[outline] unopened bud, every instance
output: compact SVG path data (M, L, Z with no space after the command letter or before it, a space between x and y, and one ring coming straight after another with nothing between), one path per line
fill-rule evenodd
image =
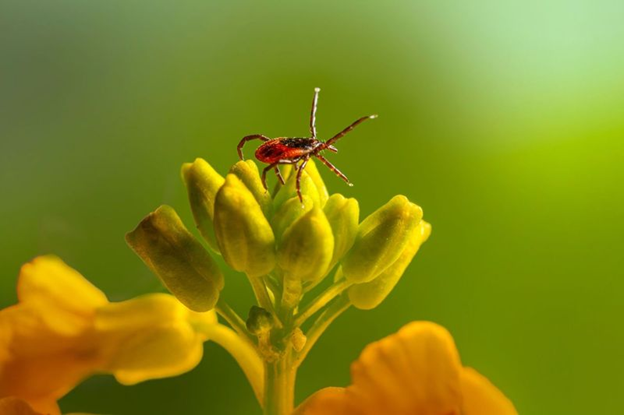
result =
M217 242L224 259L233 269L247 273L251 277L260 276L268 273L275 267L275 240L273 232L260 206L254 196L237 176L233 174L228 174L224 184L217 194L215 204L215 212L214 223Z
M357 200L352 198L348 199L339 194L333 194L328 200L323 209L329 223L331 227L334 238L334 249L330 266L330 270L336 264L353 245L358 230L359 214L359 206Z
M293 332L291 338L293 348L296 352L300 352L304 347L307 341L307 338L299 327L297 327Z
M126 235L126 241L145 263L161 280L171 293L175 295L181 302L194 311L206 311L214 308L224 284L222 273L210 255L185 227L174 210L168 206L161 206L140 222L136 229Z
M296 189L296 181L297 171L293 169L287 180L285 185L280 188L274 199L273 204L276 212L288 200L294 197L298 197ZM319 192L314 182L308 173L304 170L301 175L300 184L301 194L310 198L315 207L321 207Z
M266 217L269 217L272 204L270 193L265 189L261 181L257 165L251 160L237 162L230 170L230 173L236 175L252 194L262 209Z
M389 267L398 259L408 242L410 236L421 221L422 215L422 208L412 203L405 196L395 196L385 205L370 215L359 225L357 235L353 246L342 261L342 266L345 278L353 283L362 283L371 281Z
M283 203L279 209L272 218L271 223L278 245L281 241L285 231L298 219L313 208L313 202L307 195L303 195L303 202L300 201L298 197L294 197Z
M329 194L321 175L318 169L314 160L310 159L307 164L304 170L310 177L314 183L319 195L319 207L324 207L329 197Z
M299 219L287 229L278 248L278 264L284 273L284 278L288 278L303 282L314 282L326 275L333 254L334 240L330 225L321 209L315 207Z
M203 159L198 158L192 163L185 163L182 167L182 176L186 186L193 216L197 227L211 249L218 253L218 248L215 237L213 223L215 198L218 191L224 182L224 178L220 175Z
M248 318L246 324L248 331L252 334L257 335L266 333L272 329L274 324L273 318L270 312L269 312L263 308L255 306L252 306L250 310Z
M396 285L422 244L426 241L430 234L432 225L422 220L410 237L407 245L398 259L388 268L373 280L369 282L351 286L348 291L348 295L351 302L356 308L364 310L369 310L378 306L389 294Z

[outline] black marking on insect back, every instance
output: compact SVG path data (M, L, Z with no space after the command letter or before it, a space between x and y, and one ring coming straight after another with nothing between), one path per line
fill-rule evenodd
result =
M306 138L285 138L280 140L280 143L290 148L296 148L301 149L310 150L314 149L316 144L317 140Z

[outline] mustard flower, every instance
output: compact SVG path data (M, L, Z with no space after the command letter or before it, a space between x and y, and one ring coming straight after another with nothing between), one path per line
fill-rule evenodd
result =
M261 376L260 360L253 361L254 352L225 326L220 325L214 312L194 312L183 306L177 299L167 294L149 294L126 301L111 303L102 292L91 284L79 273L54 256L41 256L21 267L17 286L18 304L0 310L0 410L1 414L61 414L56 402L90 374L111 373L121 384L130 385L147 380L178 375L190 370L198 364L202 357L204 341L210 339L222 344L238 360L252 378Z
M351 306L364 310L375 308L388 296L421 246L429 236L432 227L422 219L422 209L403 196L396 196L361 222L358 201L338 194L330 195L313 161L309 161L301 176L300 184L302 199L297 196L295 177L290 166L283 167L284 185L278 183L272 193L265 190L255 163L250 160L237 162L223 178L202 158L182 166L182 178L186 186L195 223L207 249L185 227L173 208L163 205L146 217L126 237L128 244L176 297L189 308L196 311L214 310L227 320L240 338L253 348L253 352L263 363L261 380L248 376L265 414L279 415L290 414L294 407L294 386L297 369L325 329L342 313ZM225 285L223 275L213 258L219 254L229 267L246 275L255 293L256 301L245 320L232 309L221 295ZM333 278L327 278L334 271Z
M407 415L518 415L513 405L494 385L472 368L463 367L451 335L441 326L428 322L412 322L394 334L367 346L358 359L351 367L352 384L346 388L325 388L315 393L297 408L293 415L377 415L382 414Z

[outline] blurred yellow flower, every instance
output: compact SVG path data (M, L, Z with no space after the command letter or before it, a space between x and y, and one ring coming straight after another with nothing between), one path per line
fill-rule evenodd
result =
M294 415L377 415L381 414L406 415L517 415L514 406L494 385L473 369L463 367L451 335L441 326L427 322L411 322L396 333L369 345L351 366L352 384L346 388L325 388L315 393L296 409Z
M23 401L27 402L35 412L55 415L60 413L57 401L83 379L95 373L112 373L120 383L129 385L146 380L178 375L195 367L202 358L203 344L218 326L215 312L199 313L190 311L172 296L165 294L152 294L117 303L110 303L104 294L57 257L43 255L24 265L20 272L17 288L19 303L0 311L0 398L13 397L1 401L2 413L10 413L8 407L16 414L31 414Z
M13 397L0 398L0 414L5 415L42 415L41 413L35 412L29 404L23 400Z

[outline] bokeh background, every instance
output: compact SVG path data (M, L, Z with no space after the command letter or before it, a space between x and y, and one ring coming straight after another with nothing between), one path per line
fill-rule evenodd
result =
M258 132L274 137L305 135L313 87L322 87L317 125L321 137L329 137L359 116L377 112L381 116L339 142L340 153L329 157L357 184L352 189L323 169L330 190L359 198L364 216L400 192L422 205L434 232L396 289L380 307L370 312L350 310L328 330L299 372L297 401L322 387L349 383L349 366L367 343L389 334L411 320L428 319L445 325L453 333L465 364L478 368L509 396L522 414L619 414L624 383L623 291L624 177L624 3L617 0L569 1L287 1L59 1L1 0L0 13L0 306L15 302L15 281L20 265L39 253L57 253L117 301L163 288L125 244L123 236L160 203L172 204L191 228L192 219L179 173L180 164L203 156L224 174L236 160L236 145L242 136ZM118 414L259 414L252 392L234 361L218 345L206 344L206 356L198 368L180 377L122 388L109 376L92 377L61 401L63 410ZM228 272L223 296L244 315L253 297L243 275Z

